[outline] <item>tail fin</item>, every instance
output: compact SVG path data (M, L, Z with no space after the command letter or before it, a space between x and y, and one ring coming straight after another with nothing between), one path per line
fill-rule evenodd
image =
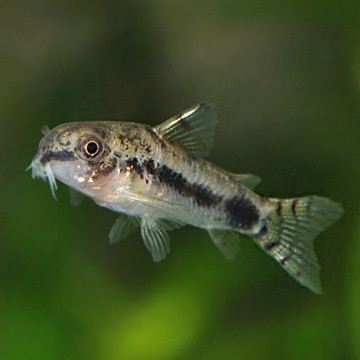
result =
M288 199L268 199L273 207L268 216L260 232L254 238L257 244L280 264L288 274L294 278L302 285L308 288L317 294L321 294L321 284L319 275L320 269L313 246L313 241L316 236L324 230L332 223L340 218L344 210L341 205L327 198L315 196L308 197Z

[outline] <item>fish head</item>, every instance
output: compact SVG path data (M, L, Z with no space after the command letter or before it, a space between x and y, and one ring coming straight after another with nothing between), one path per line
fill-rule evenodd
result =
M86 122L82 123L69 123L60 125L51 130L45 128L43 132L45 136L40 141L38 150L29 167L32 171L32 178L38 177L48 181L53 195L55 198L55 190L57 189L56 180L59 180L72 188L88 196L92 197L99 196L107 187L112 180L116 173L117 161L116 157L111 149L111 142L114 141L110 123L102 122Z

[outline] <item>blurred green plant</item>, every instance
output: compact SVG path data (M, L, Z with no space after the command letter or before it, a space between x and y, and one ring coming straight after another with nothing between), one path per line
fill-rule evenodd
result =
M346 301L346 305L348 312L348 316L350 327L350 334L353 353L355 359L360 358L360 240L360 224L359 219L354 232L353 248L351 252L351 256L349 261L350 265L347 271L348 284L349 292L349 301Z

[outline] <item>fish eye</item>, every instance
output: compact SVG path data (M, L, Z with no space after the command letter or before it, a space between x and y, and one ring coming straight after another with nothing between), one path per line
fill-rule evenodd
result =
M100 140L97 136L91 135L87 135L89 136L82 137L80 140L76 149L77 152L80 157L86 160L91 160L96 158L102 153L104 148L102 140Z
M85 150L88 155L92 157L94 157L99 152L100 148L99 144L96 141L92 140L85 145Z

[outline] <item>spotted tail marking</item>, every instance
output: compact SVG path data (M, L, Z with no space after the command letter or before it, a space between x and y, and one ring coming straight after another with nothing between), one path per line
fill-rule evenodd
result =
M308 288L317 294L321 294L320 267L314 250L313 241L316 236L341 217L343 210L341 205L327 198L316 196L307 197L287 199L269 199L272 208L260 231L254 237L255 242L269 255L275 259L289 275L296 279L300 284Z

